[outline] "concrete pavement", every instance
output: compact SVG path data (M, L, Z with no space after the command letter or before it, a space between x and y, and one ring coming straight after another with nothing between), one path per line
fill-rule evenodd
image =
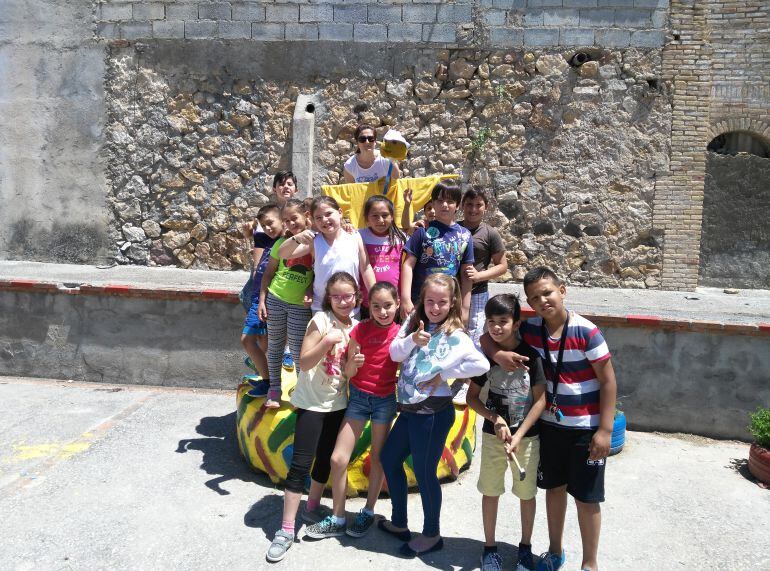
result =
M1 569L313 569L368 568L391 569L476 569L483 542L479 493L475 487L479 466L478 458L457 482L445 484L442 527L446 548L422 560L404 561L395 556L399 543L375 530L359 541L347 538L298 543L280 565L269 565L263 556L280 519L282 493L264 477L250 471L238 455L234 434L234 394L230 391L166 389L0 377L0 537L4 537L0 558ZM607 464L607 501L603 507L604 527L600 551L601 569L769 569L770 563L770 493L746 478L746 443L650 433L629 433L627 448ZM497 531L506 568L511 568L519 527L517 506L509 494L502 501ZM580 564L579 536L573 506L569 508L565 538L569 570ZM539 509L535 527L534 550L543 552L548 545L542 493L538 495ZM410 528L419 529L421 521L419 494L409 495ZM375 511L389 516L389 501L383 498ZM361 508L363 499L348 501L349 513Z

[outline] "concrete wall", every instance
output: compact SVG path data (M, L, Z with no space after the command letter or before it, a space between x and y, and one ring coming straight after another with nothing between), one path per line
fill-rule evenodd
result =
M97 261L103 256L107 241L106 181L99 155L103 140L102 133L105 117L103 85L106 49L93 38L93 2L86 0L51 1L37 0L10 0L3 2L0 11L0 259L26 259L83 262Z

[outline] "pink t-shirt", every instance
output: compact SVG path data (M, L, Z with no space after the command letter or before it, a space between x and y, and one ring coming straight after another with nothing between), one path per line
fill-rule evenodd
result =
M404 243L400 242L394 246L390 246L390 236L378 236L367 227L359 231L375 275L375 281L387 281L391 283L399 290L401 267L401 257ZM369 307L368 291L362 287L363 300L361 305Z
M397 323L392 323L389 327L385 328L378 325L370 318L359 323L350 331L350 338L355 340L360 346L360 351L364 356L364 364L350 380L351 385L362 391L379 396L387 396L394 393L397 377L396 372L399 365L391 359L389 351L390 344L397 335L400 327Z

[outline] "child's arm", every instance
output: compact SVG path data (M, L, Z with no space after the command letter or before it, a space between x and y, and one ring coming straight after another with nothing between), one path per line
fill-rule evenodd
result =
M482 387L473 380L471 380L468 390L466 399L467 405L479 415L491 422L494 426L495 433L498 438L504 442L509 441L511 437L510 430L505 420L495 412L487 408L481 401L479 397Z
M364 363L364 355L360 351L360 346L357 341L351 337L348 347L347 355L347 359L344 372L346 377L349 379L355 376L360 368Z
M300 360L299 366L301 370L307 371L316 366L327 352L338 343L344 341L344 337L342 332L336 323L326 335L322 335L317 326L315 321L311 321L301 347Z
M472 265L467 269L466 273L472 284L480 282L489 281L503 275L508 270L507 261L505 257L505 252L498 252L500 253L493 254L491 259L492 263L486 270L478 271Z
M279 260L271 256L269 259L268 264L262 277L260 288L258 311L259 319L264 322L268 317L266 307L266 297L268 288L274 276L279 264Z
M263 254L264 250L264 248L252 248L251 257L252 255L252 265L255 269L256 268Z
M475 377L480 375L489 371L490 367L488 359L480 352L476 348L470 338L465 332L457 331L451 335L460 342L451 346L451 351L444 361L440 363L442 369L440 374L443 380L448 380L453 378L464 379Z
M460 279L462 302L462 318L464 323L467 324L468 322L470 310L472 283L467 274L468 268L473 268L473 264L462 264L460 272Z
M412 254L407 253L406 258L402 266L400 279L401 299L400 311L402 319L406 319L409 315L414 310L414 306L411 300L411 292L413 277L413 271L417 261L417 257Z
M312 230L304 230L304 231L288 238L280 245L278 252L278 257L285 259L290 259L304 256L313 251L312 246L315 234Z
M401 228L410 235L412 234L411 203L412 203L412 189L406 188L403 193L404 207L402 212L401 223Z
M347 170L343 169L343 177L344 183L355 183L355 179L352 174L350 174Z
M517 448L521 441L538 420L545 409L546 405L545 388L545 384L540 384L532 387L533 399L532 407L516 431L512 436L506 450L508 454L515 453Z
M480 339L480 344L483 352L486 355L506 371L511 372L517 369L529 370L526 363L530 359L523 355L518 354L512 351L503 350L491 337L488 333L484 333Z
M415 347L424 347L430 340L431 334L424 330L424 324L421 320L417 330L410 334L402 335L401 331L398 336L392 341L389 349L389 353L393 361L398 362L403 362L411 353Z
M313 284L311 283L305 291L303 298L303 305L306 307L311 307L313 302L313 298L314 294L313 289Z
M599 361L593 362L592 366L600 385L600 425L593 437L589 447L589 460L598 460L608 457L613 428L617 393L617 384L613 366L610 358Z
M361 269L361 274L363 279L364 285L368 291L376 283L376 278L370 262L369 257L360 235L357 235L359 260L359 266Z

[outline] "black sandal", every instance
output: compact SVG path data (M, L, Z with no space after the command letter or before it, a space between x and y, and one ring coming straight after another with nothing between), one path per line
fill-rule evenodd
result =
M399 552L402 557L409 558L413 558L417 557L443 549L443 538L439 538L439 539L434 545L427 549L423 551L416 551L410 547L408 543L404 543L400 548Z
M411 532L407 529L408 530L398 531L389 529L384 525L388 520L384 519L380 519L377 524L378 528L388 534L400 540L400 541L407 542L411 540L412 536Z

